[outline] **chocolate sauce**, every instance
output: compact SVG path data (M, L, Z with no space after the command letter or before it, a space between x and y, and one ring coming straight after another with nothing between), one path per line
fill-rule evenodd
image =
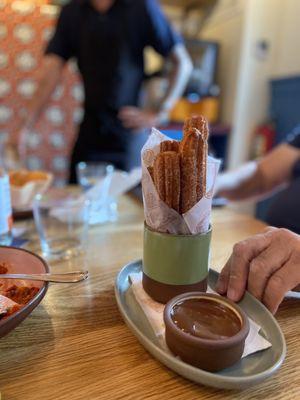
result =
M201 298L183 300L183 301L174 306L171 313L171 317L176 326L184 332L203 339L216 340L224 339L233 336L239 332L241 328L241 322L238 316L230 308L223 304L212 300Z

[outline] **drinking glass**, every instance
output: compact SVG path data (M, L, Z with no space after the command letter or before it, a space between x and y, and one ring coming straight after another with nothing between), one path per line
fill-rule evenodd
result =
M109 176L113 173L114 169L113 165L106 163L98 162L100 163L92 162L81 162L76 165L76 170L78 182L84 191L86 191L94 186L96 183Z
M81 162L77 164L76 169L78 182L84 192L85 192L91 203L90 218L89 222L91 225L103 223L109 221L116 221L118 213L116 200L109 195L112 178L114 170L113 165L102 162Z
M33 211L36 228L39 236L41 248L44 257L52 260L57 259L68 259L81 253L84 249L87 243L90 202L86 199L84 195L77 195L69 192L63 189L52 189L42 195L37 195L33 204Z

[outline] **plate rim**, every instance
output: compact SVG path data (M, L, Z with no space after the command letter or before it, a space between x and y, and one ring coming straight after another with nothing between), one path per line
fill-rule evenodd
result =
M281 354L271 367L261 372L245 377L239 377L221 376L216 373L209 372L195 367L183 362L184 361L179 360L173 355L166 352L160 347L148 338L131 319L128 315L122 303L118 288L118 284L121 276L128 268L134 265L142 265L142 259L137 259L137 260L130 262L123 266L117 275L114 286L115 296L119 310L126 323L129 327L132 333L137 337L140 342L140 338L148 344L154 351L159 353L162 358L166 358L171 363L180 365L185 364L181 366L192 374L198 374L201 370L201 375L205 378L211 379L216 377L221 380L226 384L236 384L241 387L246 385L250 386L267 378L277 371L282 364L286 356L286 344L284 336L278 323L274 317L265 306L261 303L248 292L245 295L250 297L252 301L259 304L259 306L264 308L269 314L278 331L283 346ZM218 274L218 272L212 269L213 273ZM160 359L159 361L166 365ZM180 372L174 371L180 375ZM151 353L154 358L156 357ZM143 347L145 347L142 342Z
M37 303L29 313L28 315L34 310L41 301L45 295L47 291L49 286L49 282L44 282L43 286L42 286L38 292L24 307L20 309L15 313L14 313L7 318L3 320L0 320L0 329L7 324L8 324L16 318L17 318L25 312L25 310L30 309L35 302L37 302ZM25 252L30 254L34 256L40 260L44 266L47 274L48 273L50 272L50 268L46 261L40 256L32 251L14 246L0 246L0 250L2 248L7 248ZM24 319L28 316L26 315Z

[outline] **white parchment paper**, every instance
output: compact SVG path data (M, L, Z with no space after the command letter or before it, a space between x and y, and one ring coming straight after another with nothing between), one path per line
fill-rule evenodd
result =
M186 213L181 215L174 210L170 208L160 199L147 168L153 165L154 160L160 149L160 142L171 139L154 128L153 128L150 136L142 149L141 155L142 161L142 183L144 207L145 218L147 225L156 231L174 234L196 234L205 232L209 229L213 191L220 164L221 161L208 156L207 167L207 191L204 197Z

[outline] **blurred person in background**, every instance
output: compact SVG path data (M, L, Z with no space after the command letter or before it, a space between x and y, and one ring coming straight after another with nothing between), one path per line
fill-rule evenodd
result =
M79 134L72 153L70 171L70 182L76 182L76 164L81 161L108 162L121 169L127 169L135 155L131 152L133 142L142 142L146 139L145 129L159 124L167 120L168 114L184 90L192 68L190 58L179 35L173 30L156 0L73 0L63 7L59 16L55 32L46 49L38 89L27 108L21 125L20 134L31 128L39 116L59 81L65 64L71 57L76 59L83 82L85 96L84 107L84 117L79 129ZM173 68L168 78L169 84L164 99L155 109L142 109L138 107L140 91L144 75L144 66L143 51L148 45L162 56L171 61ZM8 149L12 145L8 142Z
M300 236L286 229L281 229L270 227L262 233L256 235L236 244L230 257L220 274L216 289L222 295L227 294L228 298L236 302L240 300L244 294L246 289L266 306L272 313L276 312L286 293L291 290L296 289L300 290L299 283L300 285Z
M215 194L233 201L243 200L251 198L260 198L265 197L274 193L274 191L279 191L273 201L268 211L266 222L271 225L276 227L289 229L300 234L300 213L299 209L300 203L300 124L292 132L288 137L288 141L277 146L265 156L259 160L250 162L235 170L223 173L218 178L216 185Z

